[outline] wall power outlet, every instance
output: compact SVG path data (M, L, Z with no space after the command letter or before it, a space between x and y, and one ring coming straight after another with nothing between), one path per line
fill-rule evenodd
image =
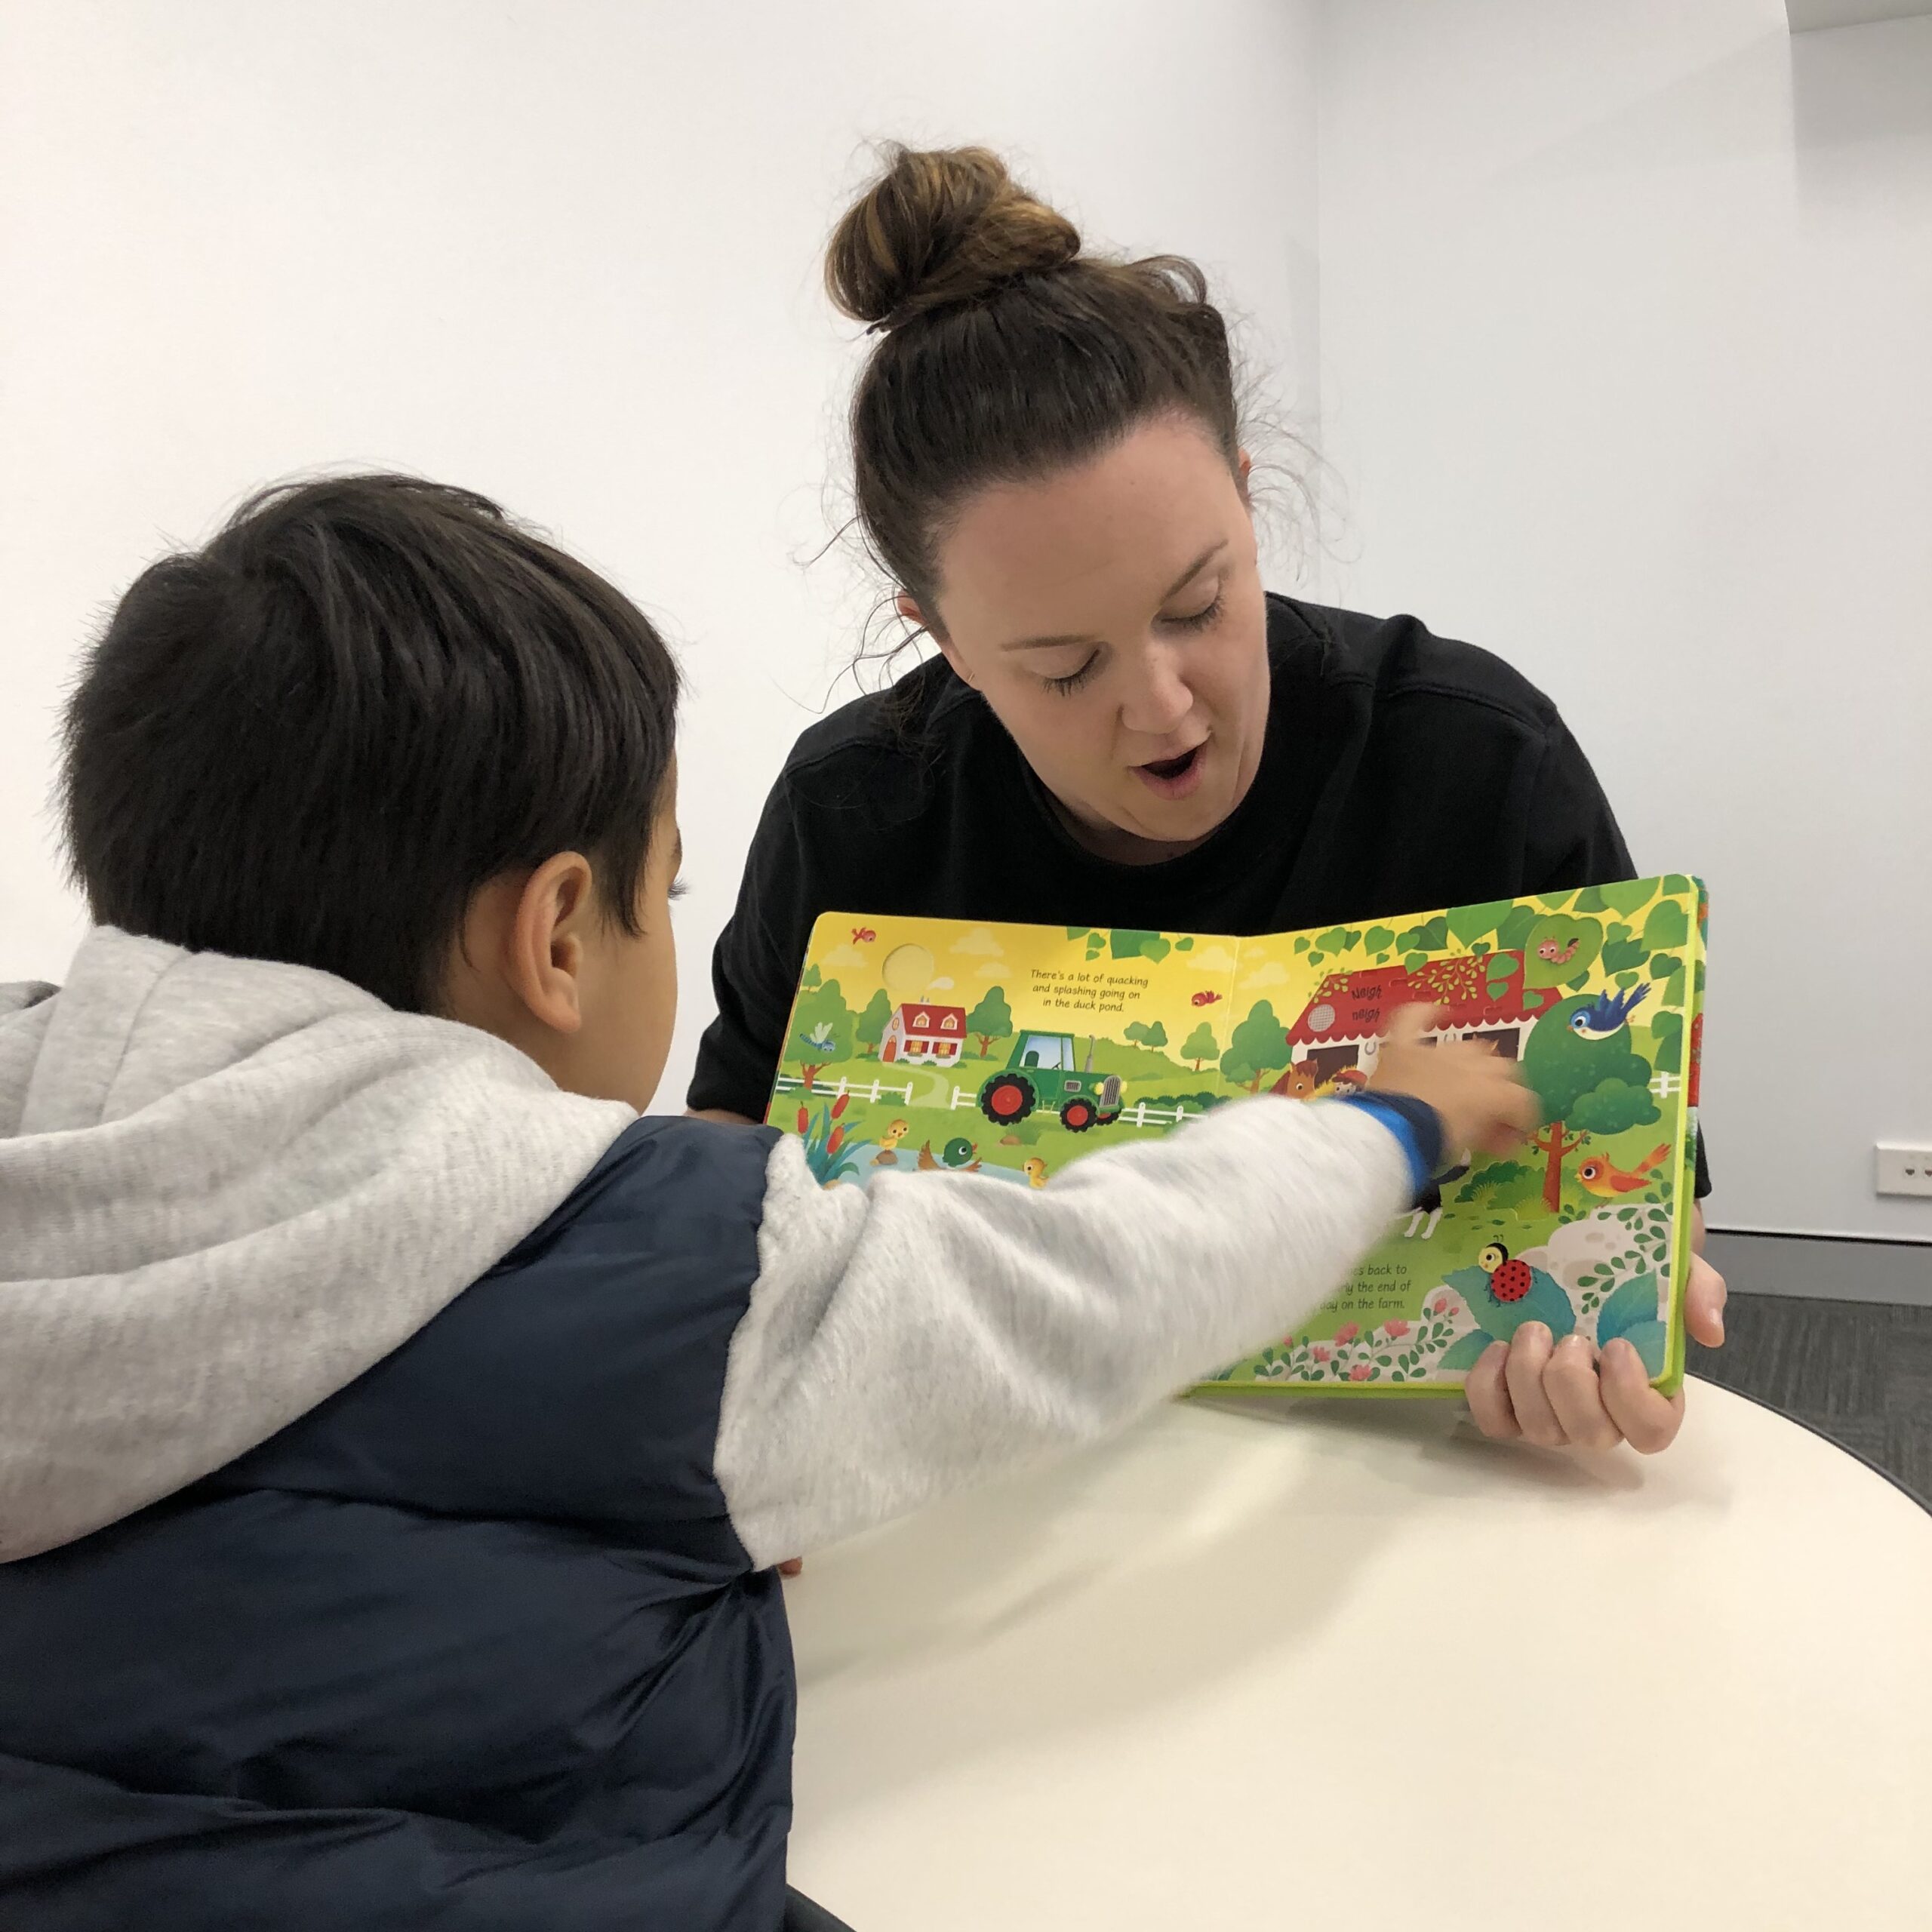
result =
M1881 1195L1932 1198L1932 1146L1911 1146L1881 1143L1876 1148L1876 1192Z

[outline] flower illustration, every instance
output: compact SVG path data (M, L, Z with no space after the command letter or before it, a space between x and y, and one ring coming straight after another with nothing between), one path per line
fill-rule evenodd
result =
M1337 1346L1345 1346L1355 1340L1360 1334L1359 1324L1350 1322L1338 1330L1334 1339Z
M1315 1344L1311 1352L1314 1360L1324 1364L1331 1359L1332 1350L1327 1346L1319 1344Z
M1356 1362L1349 1371L1349 1379L1354 1382L1358 1383L1367 1380L1371 1372L1370 1364L1365 1362Z
M1385 1324L1385 1332L1391 1340L1399 1340L1411 1333L1411 1324L1405 1320L1392 1319Z

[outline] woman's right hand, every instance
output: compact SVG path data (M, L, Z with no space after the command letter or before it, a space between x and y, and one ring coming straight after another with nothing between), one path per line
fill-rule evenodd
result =
M1408 1095L1432 1107L1441 1121L1445 1158L1467 1149L1500 1155L1517 1144L1540 1123L1540 1106L1535 1094L1524 1084L1515 1063L1502 1059L1487 1045L1466 1041L1442 1041L1431 1047L1423 1044L1423 1035L1443 1017L1438 1008L1417 1004L1396 1014L1390 1034L1380 1049L1371 1090Z

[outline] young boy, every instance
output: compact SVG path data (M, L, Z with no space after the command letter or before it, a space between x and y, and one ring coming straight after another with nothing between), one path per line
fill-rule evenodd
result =
M87 666L67 716L64 802L74 866L97 921L65 985L0 993L0 1921L51 1928L762 1928L781 1922L794 1689L780 1586L770 1567L998 1469L1103 1432L1312 1309L1427 1180L1444 1147L1506 1141L1529 1105L1503 1066L1468 1050L1392 1045L1383 1091L1347 1105L1234 1104L1166 1143L1097 1154L1042 1193L939 1176L822 1192L792 1143L765 1131L647 1118L674 1015L675 669L648 622L608 584L465 492L374 476L271 491L202 549L156 564L128 592Z

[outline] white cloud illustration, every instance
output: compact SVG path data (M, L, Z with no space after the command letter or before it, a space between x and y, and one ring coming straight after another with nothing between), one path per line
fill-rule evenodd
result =
M838 947L816 961L827 976L854 972L876 972L877 960L872 955L848 943Z

